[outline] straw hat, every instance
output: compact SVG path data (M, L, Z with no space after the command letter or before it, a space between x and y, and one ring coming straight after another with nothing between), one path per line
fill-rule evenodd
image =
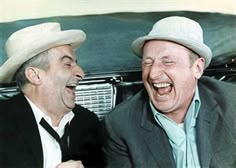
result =
M79 47L82 42L86 39L86 35L83 31L79 30L72 30L74 29L62 31L59 23L53 22L48 22L50 23L45 23L32 26L24 28L12 34L7 41L5 46L6 52L8 58L3 64L0 68L0 83L8 83L13 82L13 78L18 68L24 63L33 57L40 53L49 49L57 46L69 44L75 49Z
M211 50L203 41L203 32L201 26L195 21L185 17L173 16L172 16L160 20L154 24L152 29L149 33L148 35L141 37L138 38L134 41L133 42L131 46L133 51L137 56L142 57L143 53L143 47L146 41L155 40L155 39L160 40L166 40L175 42L184 46L190 49L200 55L200 56L205 58L205 68L209 65L212 58L212 54Z

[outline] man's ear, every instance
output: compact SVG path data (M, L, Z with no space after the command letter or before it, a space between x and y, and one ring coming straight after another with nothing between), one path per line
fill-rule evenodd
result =
M40 69L33 67L27 67L25 70L25 75L26 77L30 82L31 83L38 85L41 83Z
M205 59L202 57L198 58L194 63L193 67L194 69L193 68L195 76L198 80L203 74L203 73L205 65Z

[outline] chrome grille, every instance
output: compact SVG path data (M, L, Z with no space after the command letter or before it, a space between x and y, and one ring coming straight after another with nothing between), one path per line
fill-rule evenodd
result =
M0 90L0 100L3 100L8 99L13 96L19 93L19 90L14 86L12 87L1 87Z
M76 98L75 102L95 113L100 118L98 119L102 119L114 108L115 104L116 92L116 88L113 84L109 83L100 83L102 84L97 84L81 85L77 86L76 91Z

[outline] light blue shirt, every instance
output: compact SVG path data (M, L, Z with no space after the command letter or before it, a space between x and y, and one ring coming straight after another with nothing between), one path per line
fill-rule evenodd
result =
M165 131L169 139L169 141L172 147L172 151L176 164L176 168L200 168L200 164L198 154L196 140L196 119L199 112L200 107L201 103L199 95L198 87L196 87L195 95L194 96L185 118L184 123L178 124L163 114L157 111L150 101L150 103L152 111L154 115L154 117L157 122Z

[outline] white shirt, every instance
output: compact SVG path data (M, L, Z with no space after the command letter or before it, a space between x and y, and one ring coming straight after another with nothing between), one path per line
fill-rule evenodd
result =
M65 115L63 117L61 121L60 122L58 127L53 127L52 125L51 118L48 116L43 112L30 100L25 96L29 103L31 107L35 117L38 127L40 135L42 145L43 153L44 168L55 168L60 162L61 164L61 151L60 147L58 143L39 123L42 118L44 118L53 129L57 132L61 138L64 133L64 128L67 123L71 121L74 116L74 113L71 111Z

